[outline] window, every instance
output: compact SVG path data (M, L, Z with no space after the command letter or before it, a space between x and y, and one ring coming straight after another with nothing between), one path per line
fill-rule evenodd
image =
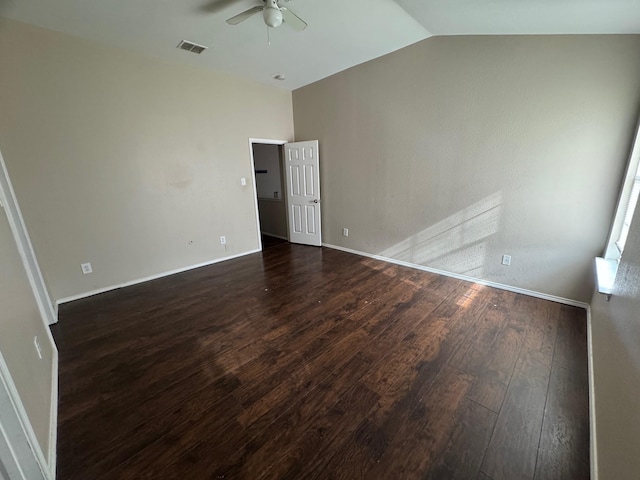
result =
M624 249L633 215L638 201L638 197L640 193L640 169L637 169L634 178L630 195L622 219L622 224L618 238L615 243L621 255Z
M607 300L611 297L618 268L618 264L623 253L640 193L640 123L636 133L629 163L609 237L604 258L596 258L596 279L599 292L607 295Z
M619 200L611 230L607 247L604 257L605 259L619 261L623 253L629 232L631 222L637 205L640 192L640 125L637 130L628 167Z

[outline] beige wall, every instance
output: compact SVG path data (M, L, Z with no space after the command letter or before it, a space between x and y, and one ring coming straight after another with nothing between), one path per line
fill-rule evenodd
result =
M12 379L17 389L45 458L48 454L51 405L52 371L54 352L30 285L4 209L0 209L0 351L10 371ZM42 350L43 358L38 359L33 340L37 336Z
M279 237L288 238L288 234L286 214L286 206L284 198L279 201L267 199L258 199L258 204L259 208L261 232Z
M147 57L99 45L51 31L4 20L0 24L0 144L48 287L54 300L255 249L258 243L248 137L290 139L294 135L290 92L188 67L170 65ZM95 273L82 276L80 263L91 262ZM221 235L227 236L228 250L218 243ZM245 188L239 184L242 176L250 182Z
M263 173L255 173L258 198L264 198L271 199L283 197L283 185L281 171L281 146L274 144L266 144L254 143L253 148L254 165L256 171L260 171Z
M296 140L320 139L324 242L575 300L588 302L591 296L593 257L602 253L639 108L640 94L640 36L524 36L435 37L294 91L293 100ZM512 255L511 267L500 266L502 254ZM349 238L341 237L342 227L349 227Z
M632 227L619 268L612 297L609 303L602 294L594 294L592 302L592 334L599 475L599 480L637 479L640 471L640 462L638 436L640 429L640 257L640 209L636 209Z

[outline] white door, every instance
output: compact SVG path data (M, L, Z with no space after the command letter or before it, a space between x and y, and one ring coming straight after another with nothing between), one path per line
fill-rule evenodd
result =
M290 242L317 246L321 246L321 214L318 141L310 141L285 144L285 174L288 208L288 226Z

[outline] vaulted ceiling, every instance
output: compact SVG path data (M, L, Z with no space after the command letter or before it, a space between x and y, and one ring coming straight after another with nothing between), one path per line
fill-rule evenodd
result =
M270 45L261 15L256 15L236 26L229 26L224 20L253 6L263 4L261 0L1 0L0 15L17 20L106 44L128 49L169 61L185 62L288 89L298 88L345 69L391 52L434 35L507 34L595 34L640 33L640 0L314 0L280 0L281 5L291 9L310 25L305 31L297 31L286 24L269 31ZM174 48L183 39L207 46L208 50L200 56ZM275 75L283 75L285 80L274 80Z

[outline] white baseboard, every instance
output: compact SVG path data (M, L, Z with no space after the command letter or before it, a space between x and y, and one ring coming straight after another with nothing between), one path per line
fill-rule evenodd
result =
M261 234L267 236L280 239L287 241L289 241L289 239L287 237L270 233L262 231Z
M211 265L244 256L260 252L262 249L256 249L230 256L225 257L172 270L146 277L106 287L59 299L56 302L57 305L85 298L102 293L154 280L179 273L198 268Z
M592 322L591 307L587 307L587 336L588 358L589 392L589 407L590 429L590 451L591 473L591 480L598 480L598 464L596 426L595 389L594 378L593 355L592 326Z
M574 300L543 293L517 287L507 285L454 273L400 260L347 248L326 243L321 244L326 247L391 263L428 272L450 277L465 281L492 287L512 292L526 295L576 307L588 309L590 304Z
M59 383L58 376L58 367L59 363L58 358L58 353L57 349L53 349L52 366L52 379L50 407L49 447L48 454L48 461L50 478L55 479L56 477L56 466L57 458L56 454L57 448L58 400L58 387Z

